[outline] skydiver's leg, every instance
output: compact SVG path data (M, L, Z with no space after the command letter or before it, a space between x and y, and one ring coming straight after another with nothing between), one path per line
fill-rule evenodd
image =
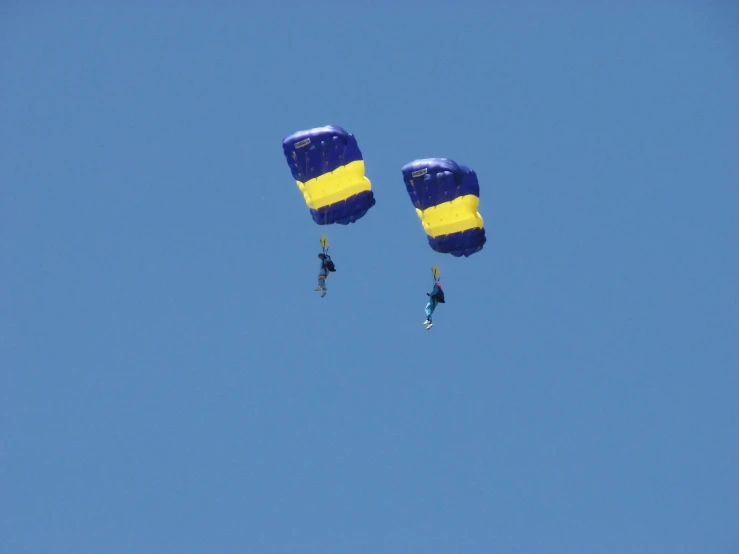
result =
M427 305L426 310L427 316L427 320L426 329L429 330L433 327L432 316L433 312L434 312L438 302L435 298L432 298Z

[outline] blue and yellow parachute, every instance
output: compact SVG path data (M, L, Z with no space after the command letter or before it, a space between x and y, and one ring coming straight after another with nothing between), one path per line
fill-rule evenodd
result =
M427 235L431 248L440 253L449 253L456 257L469 256L481 250L486 241L483 218L478 211L479 201L479 185L476 173L468 167L445 158L432 158L412 161L401 168L406 188Z
M327 225L336 223L345 225L361 219L375 203L370 181L365 174L365 167L361 152L354 136L338 126L325 126L295 133L283 139L283 149L288 164L315 222L321 225Z

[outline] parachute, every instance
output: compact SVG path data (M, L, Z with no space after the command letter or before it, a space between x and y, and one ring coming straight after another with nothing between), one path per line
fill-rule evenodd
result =
M434 251L441 253L449 253L456 257L469 256L481 250L486 241L483 218L478 211L479 201L479 185L476 173L468 167L446 158L418 159L405 165L401 169L408 193L428 238L429 244Z
M338 126L325 126L295 133L283 139L283 149L288 165L315 222L320 225L339 224L345 225L355 222L363 217L375 203L370 180L366 177L363 157L354 136Z

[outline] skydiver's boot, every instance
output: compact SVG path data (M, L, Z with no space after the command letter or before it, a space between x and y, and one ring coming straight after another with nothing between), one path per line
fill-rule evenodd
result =
M325 297L327 293L327 290L325 289L323 289L321 293L321 297Z
M426 325L426 330L430 330L433 326L433 324L434 323L430 322Z

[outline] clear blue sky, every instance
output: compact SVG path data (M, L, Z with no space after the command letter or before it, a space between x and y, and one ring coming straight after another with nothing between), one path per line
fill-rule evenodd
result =
M0 22L1 351L0 554L295 553L726 554L739 552L739 229L739 9L733 2L492 2L286 2L4 2ZM280 141L295 130L338 124L357 135L378 203L357 225L324 229L314 224L285 162ZM401 165L421 157L450 157L477 170L488 240L484 250L465 260L431 251L401 180ZM314 292L319 234L327 232L337 266L324 300ZM432 263L441 267L447 298L429 332L422 325Z

